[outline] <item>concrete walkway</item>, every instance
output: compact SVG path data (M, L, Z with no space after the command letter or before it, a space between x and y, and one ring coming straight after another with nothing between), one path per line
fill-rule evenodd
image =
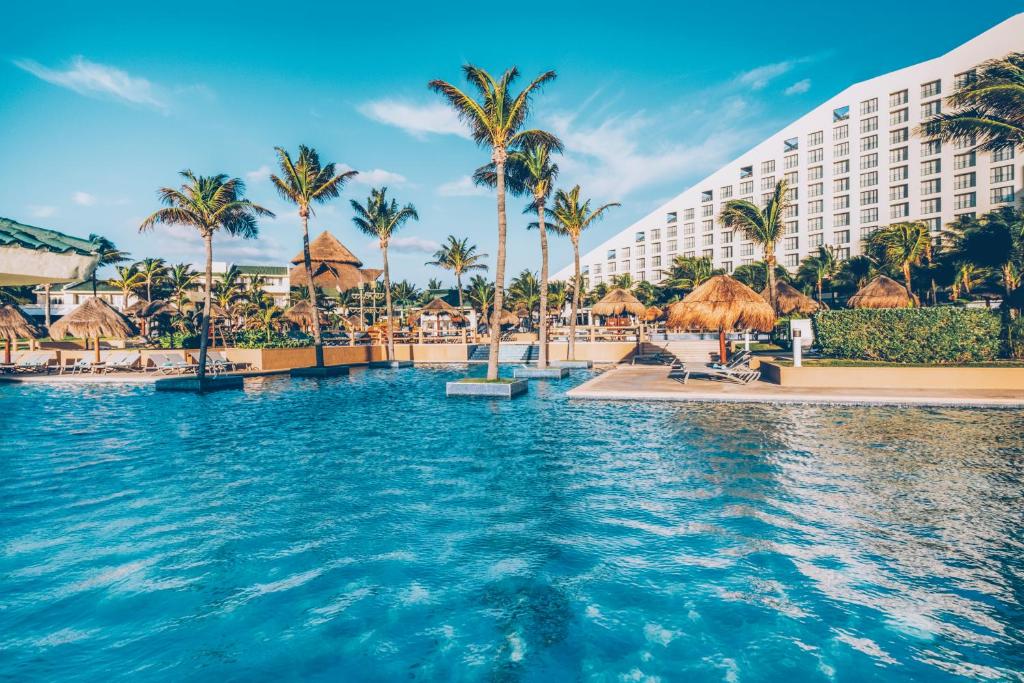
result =
M746 385L692 378L684 385L680 380L668 378L669 368L665 366L618 366L567 392L571 399L604 400L647 400L689 402L801 403L835 405L910 405L976 407L1000 407L1011 408L1024 407L1024 392L963 390L953 388L942 390L895 390L847 388L816 388L786 387L759 381Z

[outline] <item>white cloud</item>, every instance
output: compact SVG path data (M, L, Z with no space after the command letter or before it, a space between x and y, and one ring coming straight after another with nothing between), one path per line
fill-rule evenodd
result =
M258 168L245 174L246 181L251 182L267 179L271 173L271 168L267 165L263 165Z
M805 93L809 91L811 87L811 79L803 79L792 84L784 90L784 95L793 95Z
M449 197L468 197L485 196L489 194L488 190L475 184L470 176L466 175L455 180L444 183L438 187L437 192L440 196Z
M92 206L96 204L96 198L95 196L83 191L75 191L72 196L72 201L76 204L82 206Z
M381 169L362 170L354 169L346 164L339 164L335 172L342 173L354 170L358 170L358 175L352 178L352 182L368 186L391 185L400 185L407 182L407 178L400 174Z
M390 250L401 253L421 253L432 254L440 248L440 244L432 240L415 236L397 236L390 239ZM377 249L380 245L376 240L372 240L366 247L367 250Z
M87 96L109 97L120 101L166 111L169 106L159 88L145 78L133 76L122 70L112 66L91 62L79 55L72 59L70 66L63 70L46 67L33 60L14 60L15 66L47 82Z
M766 87L771 81L788 72L798 63L798 60L789 60L785 61L759 66L742 73L735 79L739 83L748 86L754 90L760 90Z
M378 122L400 128L409 134L419 139L424 139L427 134L439 134L456 135L467 139L471 136L465 126L451 108L440 102L423 105L419 105L392 99L383 99L364 103L358 109L365 116Z
M251 240L232 236L220 230L214 237L213 250L214 260L241 263L283 264L293 255L272 237L264 236ZM204 255L202 242L197 231L189 227L177 225L160 225L147 237L155 244L153 251L172 260L184 260L199 264L204 263ZM262 220L261 227L267 227Z
M34 218L47 218L55 215L57 211L56 207L45 205L29 205L27 208L29 215Z

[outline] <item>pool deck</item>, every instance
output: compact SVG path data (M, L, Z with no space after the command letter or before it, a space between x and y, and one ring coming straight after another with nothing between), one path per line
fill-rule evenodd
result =
M841 405L902 405L1017 408L1024 407L1024 391L907 389L819 388L789 387L759 381L746 385L692 378L686 384L668 377L669 368L664 366L618 366L567 392L569 398L587 400L628 400L693 402L782 403Z

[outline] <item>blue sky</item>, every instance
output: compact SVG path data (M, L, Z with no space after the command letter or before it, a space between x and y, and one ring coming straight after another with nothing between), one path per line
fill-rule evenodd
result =
M597 203L622 202L583 242L585 251L851 83L939 55L1021 10L1019 3L994 0L965 9L962 3L859 3L853 12L847 3L734 3L727 12L730 27L722 26L722 4L612 3L519 3L490 15L477 4L421 3L290 5L255 2L245 4L17 3L5 8L0 33L0 138L4 151L0 215L78 235L100 232L137 257L162 256L173 262L199 260L202 248L195 234L165 228L140 236L136 226L156 207L156 188L177 182L176 172L187 167L201 174L224 172L247 179L249 197L279 214L262 224L259 241L218 240L214 258L241 263L283 263L300 250L299 222L294 208L280 201L266 179L274 164L273 146L314 145L324 158L362 171L339 200L319 209L312 230L330 229L370 266L380 262L378 251L352 227L349 198L365 199L370 187L386 184L399 200L416 204L421 221L408 224L393 247L393 277L419 282L445 274L422 264L445 235L468 236L493 257L495 249L494 197L468 184L468 175L489 157L469 140L426 83L436 77L461 84L459 66L468 61L495 72L515 63L526 77L555 68L559 79L535 100L533 124L559 133L567 143L561 185L579 184ZM539 267L537 236L526 231L519 201L510 205L509 272ZM571 258L568 242L553 241L553 270Z

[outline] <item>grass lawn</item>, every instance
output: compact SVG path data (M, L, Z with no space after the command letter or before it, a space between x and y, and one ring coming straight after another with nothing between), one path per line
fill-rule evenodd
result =
M822 358L804 358L802 364L806 367L898 367L902 368L913 367L955 368L959 367L970 368L1007 368L1024 367L1024 361L1018 360L1002 360L983 362L954 364L950 363L943 364L931 363L895 363L883 361L846 359ZM792 367L793 363L790 359L778 359L772 362L785 367Z

